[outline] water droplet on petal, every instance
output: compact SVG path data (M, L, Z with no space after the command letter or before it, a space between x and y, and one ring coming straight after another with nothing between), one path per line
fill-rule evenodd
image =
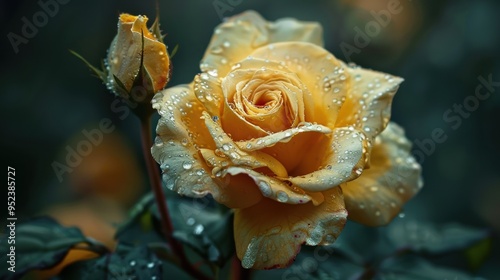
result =
M158 148L159 147L163 146L163 142L161 138L160 137L156 137L155 140L155 144Z
M219 54L223 52L223 50L220 46L216 46L212 48L211 51L213 54Z
M190 162L184 162L183 165L182 165L185 170L187 170L191 169L193 164Z
M287 193L283 191L278 191L277 194L277 200L280 202L287 202L289 198Z
M264 196L268 197L272 195L272 190L270 186L267 182L263 181L259 181L258 184L259 188Z

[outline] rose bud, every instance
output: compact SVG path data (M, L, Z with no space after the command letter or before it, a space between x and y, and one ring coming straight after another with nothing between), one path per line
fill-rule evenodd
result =
M106 61L108 68L107 84L108 88L118 95L133 102L144 103L149 103L154 93L164 88L169 79L170 65L170 61L166 46L162 41L161 35L157 31L155 35L148 29L146 24L149 19L145 16L135 16L128 14L121 14L119 18L118 27L118 32L112 43L108 52L108 56Z

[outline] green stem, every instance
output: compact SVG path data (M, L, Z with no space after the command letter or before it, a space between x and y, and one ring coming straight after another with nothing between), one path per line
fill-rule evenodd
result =
M162 186L159 170L156 163L151 154L152 141L151 132L151 115L147 114L143 114L149 116L140 118L141 122L141 129L142 147L150 181L160 216L161 222L161 228L168 243L171 247L173 251L179 258L181 267L187 272L197 279L208 280L208 278L197 269L191 266L185 254L181 244L176 241L172 236L173 232L173 225L170 217L165 195Z

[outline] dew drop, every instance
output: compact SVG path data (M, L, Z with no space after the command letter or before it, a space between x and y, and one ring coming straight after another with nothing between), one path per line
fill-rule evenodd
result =
M185 170L188 170L192 168L192 163L190 162L184 162L182 166Z
M277 200L280 202L287 202L289 198L287 193L283 191L278 191L277 194Z
M195 219L191 217L186 220L186 224L190 226L194 225L196 221L195 220Z
M327 234L325 237L325 241L328 243L330 243L330 244L335 242L336 238L332 235L331 234Z
M216 46L212 48L211 51L213 54L219 54L223 52L223 50L220 46Z
M133 267L134 266L137 264L135 260L131 260L133 261L130 261L129 265Z
M356 167L355 172L357 175L361 175L363 170L361 169L363 168L357 168Z
M215 69L211 69L213 70L209 70L207 73L211 76L216 77L218 76L218 71Z
M263 181L259 181L258 184L259 188L264 196L268 197L272 195L272 190L270 186L267 182Z
M405 217L405 213L404 212L400 212L402 213L399 213L398 217L400 218L404 218Z
M160 137L156 137L155 140L155 144L158 148L159 147L163 146L163 142Z
M199 225L196 225L193 232L195 235L199 235L202 234L203 230L204 232L204 226L201 224L197 224Z
M155 265L155 263L153 262L151 262L147 264L147 268L151 268L150 269L154 267Z
M228 144L223 144L222 146L223 150L228 151L230 150L230 148Z

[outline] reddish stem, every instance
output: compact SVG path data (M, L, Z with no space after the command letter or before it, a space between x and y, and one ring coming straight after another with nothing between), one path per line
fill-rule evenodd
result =
M240 261L236 255L234 255L232 259L231 268L231 275L230 279L233 280L246 280L250 279L250 270L244 269L242 266Z
M174 253L178 256L181 263L181 267L188 273L197 279L208 280L208 278L197 269L193 268L189 262L180 243L172 237L173 229L173 225L170 217L165 195L162 186L159 170L156 162L153 158L151 152L152 143L151 130L151 116L140 118L141 122L141 129L142 147L150 181L160 216L161 222L161 228L168 243L171 247Z

